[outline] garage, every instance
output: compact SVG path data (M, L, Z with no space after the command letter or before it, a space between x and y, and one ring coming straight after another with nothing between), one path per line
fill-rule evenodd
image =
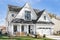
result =
M50 29L42 29L43 33L42 34L50 35L51 32Z
M39 34L44 35L45 34L46 35L50 35L51 33L51 29L49 28L39 28L38 30Z

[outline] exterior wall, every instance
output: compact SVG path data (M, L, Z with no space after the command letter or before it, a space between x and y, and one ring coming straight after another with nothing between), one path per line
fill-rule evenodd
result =
M13 24L10 24L8 27L8 33L11 35L13 35Z
M8 30L8 21L6 19L5 23L6 29L6 33Z
M17 12L9 11L8 12L7 21L9 21L9 22L14 19L17 14ZM12 17L12 14L14 14L14 17Z
M17 12L9 11L8 9L8 13L6 19L6 26L7 28L6 28L8 32L8 26L9 28L10 23L14 18L17 14ZM12 17L12 14L14 14L14 17Z
M44 24L36 24L36 30L37 34L44 35L44 34L48 35L52 35L53 33L53 26L52 25ZM49 29L38 29L40 28L51 28ZM48 31L47 32L47 30L48 30Z
M25 19L25 11L31 11L31 20L36 20L37 18L37 16L33 9L31 8L29 4L26 4L21 10L16 17L17 18Z
M21 32L21 28L20 24L13 24L11 23L8 27L8 33L13 36L14 35L17 33L14 33L14 28L13 30L14 25L17 25L17 32Z
M45 10L39 19L38 22L41 21L47 22L51 22L50 18L47 12ZM44 20L44 16L46 16L46 20Z

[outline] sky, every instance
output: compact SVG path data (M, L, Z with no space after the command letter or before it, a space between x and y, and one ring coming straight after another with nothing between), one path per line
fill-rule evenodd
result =
M18 6L23 6L26 2L30 3L31 7L34 8L41 10L45 9L47 9L45 10L49 12L57 15L60 16L60 0L0 0L0 25L4 25L5 24L5 20L7 13L8 9L7 11L8 7L8 4Z

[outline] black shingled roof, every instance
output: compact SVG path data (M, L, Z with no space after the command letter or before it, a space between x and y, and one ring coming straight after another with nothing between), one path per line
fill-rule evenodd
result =
M10 5L8 5L9 11L19 12L22 8L22 7Z
M13 19L12 22L15 23L22 23L33 24L39 23L40 24L55 24L51 22L47 22L41 21L37 22L36 20L28 21L24 21L26 20L15 18L17 19Z
M51 24L49 23L54 24L51 22L37 22L37 21L43 13L45 10L45 9L41 11L37 9L33 9L37 15L38 16L36 20L28 21L24 21L26 20L16 18L11 21L14 23L38 23L47 24ZM8 5L9 11L19 12L23 7L16 6L10 5Z
M8 5L9 11L19 12L23 7L16 6L10 5ZM38 9L32 9L37 13L41 11Z

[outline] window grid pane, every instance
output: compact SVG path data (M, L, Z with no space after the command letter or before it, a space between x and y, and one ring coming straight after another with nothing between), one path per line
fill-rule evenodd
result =
M31 20L31 14L30 13L32 12L28 11L25 11L25 19L27 20Z

